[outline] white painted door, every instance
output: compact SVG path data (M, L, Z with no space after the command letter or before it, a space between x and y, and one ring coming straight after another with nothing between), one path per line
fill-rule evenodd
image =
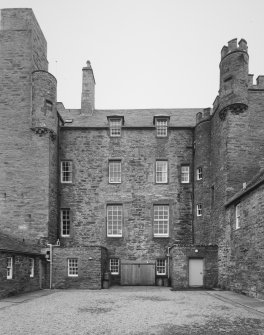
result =
M203 259L189 259L189 286L192 287L196 287L203 286Z

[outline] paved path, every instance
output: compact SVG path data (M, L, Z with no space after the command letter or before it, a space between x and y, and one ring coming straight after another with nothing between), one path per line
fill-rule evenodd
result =
M109 335L192 335L216 335L220 334L245 335L264 335L264 301L250 298L226 291L172 291L168 288L162 287L115 287L108 290L93 291L87 290L45 290L37 292L0 300L0 335L42 335L46 334Z

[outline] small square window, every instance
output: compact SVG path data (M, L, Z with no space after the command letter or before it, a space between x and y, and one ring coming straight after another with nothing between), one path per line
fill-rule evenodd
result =
M73 277L77 277L78 275L78 259L76 258L72 258L68 259L68 276Z
M198 167L200 168L197 168L197 180L201 180L203 178L203 174L202 167Z
M121 237L122 235L122 205L108 205L107 208L107 236L110 237Z
M236 205L235 208L236 224L236 229L239 229L240 227L240 211L241 213L240 203Z
M156 125L157 137L165 137L167 136L167 132L168 122L166 119L157 119L156 121Z
M202 204L197 204L197 216L202 216Z
M154 205L154 237L168 237L169 235L169 206L167 205Z
M119 160L113 160L109 161L109 183L121 183L121 161Z
M163 161L160 160L156 161L156 183L167 183L168 179L167 177L168 173L168 163L167 161Z
M13 277L13 257L7 257L7 279L12 279Z
M156 262L156 274L159 275L166 275L166 260L164 259L158 259Z
M113 137L120 137L121 135L121 128L122 120L120 119L111 119L109 120L110 126L110 136Z
M111 274L116 275L120 274L119 273L119 259L110 259L110 270Z
M190 180L190 170L189 166L185 165L187 166L181 166L181 183L188 183L190 182L189 178Z
M34 276L34 258L29 258L29 262L30 272L30 277L33 278Z
M64 183L72 183L72 161L62 161L61 164L61 182Z

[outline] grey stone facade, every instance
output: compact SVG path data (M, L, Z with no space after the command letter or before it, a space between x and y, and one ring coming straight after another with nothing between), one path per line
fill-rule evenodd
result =
M207 287L220 286L263 298L263 233L262 207L263 194L260 170L263 166L264 134L264 76L258 76L256 86L248 70L247 41L233 39L221 50L220 75L220 90L212 108L119 110L96 110L94 101L95 83L93 70L89 61L83 69L82 98L81 109L68 109L56 101L57 80L48 71L45 39L31 9L5 9L1 11L0 58L1 81L0 90L0 110L1 124L0 143L1 232L35 248L43 255L50 251L50 261L40 261L44 280L35 280L45 287L101 289L110 278L108 271L112 272L111 283L122 284L121 275L126 266L126 283L139 284L146 282L169 285L176 289L189 287L195 278L190 278L192 261L202 264L197 285ZM23 282L18 275L17 281L5 279L6 267L2 260L0 274L10 288ZM237 199L241 199L241 227L234 226ZM3 248L2 252L9 252L8 248ZM149 281L142 277L152 276Z

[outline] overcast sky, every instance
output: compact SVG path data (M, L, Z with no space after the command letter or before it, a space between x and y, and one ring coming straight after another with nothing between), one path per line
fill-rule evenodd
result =
M46 38L48 43L49 71L58 79L58 101L62 101L66 108L80 108L82 69L90 59L93 68L96 82L96 97L95 104L97 109L134 108L182 108L187 107L202 108L211 107L219 89L219 72L220 50L232 38L244 39L248 41L250 60L249 69L256 77L264 72L264 42L263 38L264 28L264 0L97 0L0 0L0 8L24 7L32 8Z

